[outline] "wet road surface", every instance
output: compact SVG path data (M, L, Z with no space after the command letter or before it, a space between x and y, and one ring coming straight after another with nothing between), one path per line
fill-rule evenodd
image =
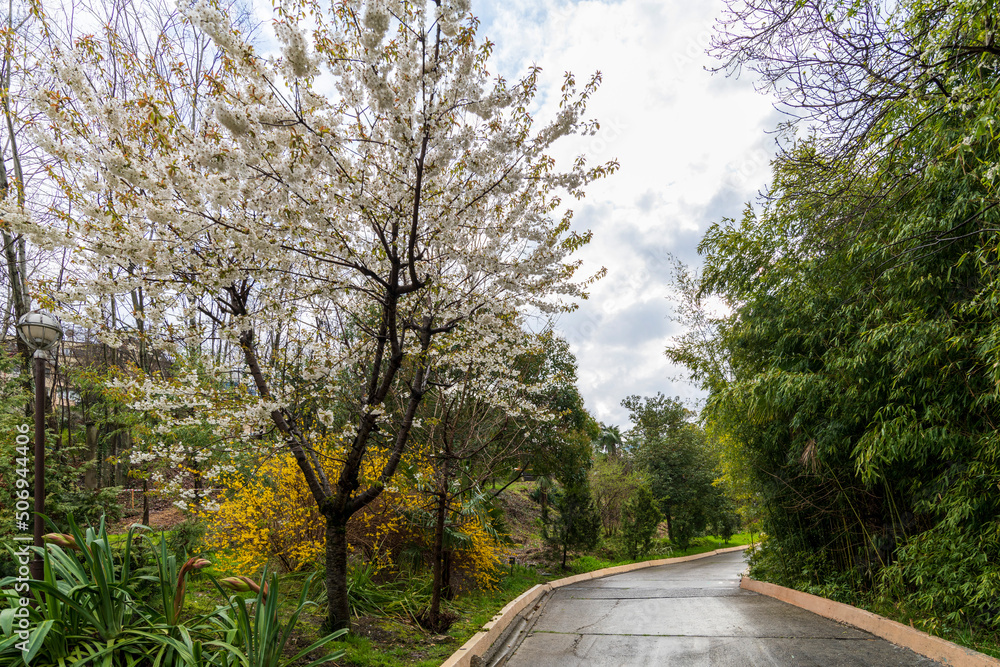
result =
M743 552L734 552L677 564L655 567L575 584L554 590L541 609L529 633L506 662L506 667L624 666L657 665L732 667L741 666L866 666L889 667L931 666L940 664L857 629L827 619L766 596L739 589L739 579L745 565Z

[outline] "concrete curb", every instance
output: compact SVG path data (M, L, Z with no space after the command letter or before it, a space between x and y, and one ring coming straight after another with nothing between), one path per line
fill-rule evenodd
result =
M689 556L654 560L618 566L572 576L535 586L511 601L478 632L446 660L442 663L441 667L471 667L474 660L478 663L481 658L502 635L507 627L527 608L534 603L543 594L555 589L579 582L656 566L689 561L729 552L748 549L750 546L737 546Z
M829 619L850 625L882 638L898 646L910 649L916 653L940 662L957 667L1000 667L999 660L861 609L796 590L744 577L741 580L740 588L772 597Z

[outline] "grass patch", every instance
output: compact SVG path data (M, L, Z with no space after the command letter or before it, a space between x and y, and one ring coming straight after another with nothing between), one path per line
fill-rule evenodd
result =
M672 550L671 555L666 557L675 557L691 555L710 551L738 546L749 546L752 542L752 538L760 539L755 535L751 536L751 533L739 533L730 537L729 541L724 541L721 537L707 536L694 539L689 547L683 550L676 549Z
M347 654L336 663L345 667L437 667L456 649L452 642L436 644L429 640L421 646L412 643L404 646L387 645L385 641L376 642L367 637L352 634L347 637L345 641L332 643L336 648L345 650Z

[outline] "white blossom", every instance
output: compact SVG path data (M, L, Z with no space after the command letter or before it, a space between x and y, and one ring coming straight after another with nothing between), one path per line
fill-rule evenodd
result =
M151 470L149 480L185 509L195 500L185 468L193 466L206 486L235 473L234 453L265 458L297 436L307 443L334 440L325 456L337 461L373 421L384 438L402 430L400 401L433 390L445 395L471 387L512 419L550 419L534 398L546 389L519 378L515 360L534 345L520 325L524 313L554 313L571 309L594 276L580 278L574 251L589 238L570 232L571 214L559 215L563 195L580 196L588 183L614 170L615 164L589 168L582 159L560 170L547 153L562 136L593 131L583 114L596 77L580 90L568 76L558 115L539 126L532 117L538 70L513 83L488 75L485 50L466 37L476 27L466 0L424 3L349 0L343 13L310 15L311 26L293 20L305 6L292 2L273 28L283 49L281 59L261 58L212 3L201 0L180 10L220 49L211 76L177 73L167 82L154 70L138 75L128 98L104 94L92 82L99 77L83 54L64 53L54 91L34 97L49 126L38 143L59 160L74 199L62 230L44 230L5 199L0 217L41 245L71 247L81 275L57 295L66 313L112 347L133 346L141 314L143 335L166 372L126 374L113 385L152 424L130 460ZM391 364L400 372L385 399L369 400L371 373ZM109 329L107 303L133 308L127 297L142 290L143 308L122 317L128 326ZM182 434L197 431L210 446L187 442ZM217 501L207 488L198 499L206 509ZM202 99L197 114L176 100ZM392 318L393 333L381 332L381 315ZM275 431L287 418L298 435ZM408 428L428 428L418 417ZM390 349L375 352L394 334ZM72 103L52 105L53 95Z

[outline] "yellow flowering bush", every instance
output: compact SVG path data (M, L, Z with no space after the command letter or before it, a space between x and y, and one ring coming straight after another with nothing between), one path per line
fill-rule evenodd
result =
M232 476L224 481L229 490L228 498L221 502L218 510L203 516L210 523L205 545L214 550L228 550L234 571L253 572L275 558L286 571L299 571L321 560L324 552L325 536L325 522L292 455L283 454L265 462L252 478Z
M201 517L210 525L205 544L211 549L227 551L233 570L254 571L275 559L286 571L300 571L323 561L326 519L321 515L294 457L289 453L282 453L264 462L253 476L229 475L221 481L228 490L215 512L202 512ZM406 502L405 494L392 487L354 516L348 526L348 536L352 551L374 564L379 571L391 567L401 544L410 539L409 530L401 510ZM384 463L384 455L374 451L365 461L361 475L376 475ZM331 449L336 443L326 443Z
M292 455L284 452L263 462L253 476L229 475L222 482L228 490L215 512L200 512L209 527L205 540L208 549L225 552L231 570L241 572L252 572L275 560L285 571L301 571L323 562L325 543L325 522ZM374 566L374 570L388 575L395 569L400 551L408 544L419 544L428 548L433 536L412 526L405 511L424 501L414 489L392 486L353 517L347 526L351 553ZM493 588L499 579L500 568L507 555L508 547L497 541L478 515L471 515L456 530L469 538L454 550L453 567L459 575L479 588ZM375 451L363 467L363 474L377 474L383 462ZM398 474L394 482L404 486L406 477Z
M473 520L463 525L458 531L469 538L469 543L462 548L455 550L455 564L460 572L472 580L478 588L488 590L495 589L500 579L503 562L510 552L509 546L498 541L482 522L481 517L477 516Z

